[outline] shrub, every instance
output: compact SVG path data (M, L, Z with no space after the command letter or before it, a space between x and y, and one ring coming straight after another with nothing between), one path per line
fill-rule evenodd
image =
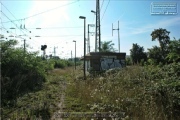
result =
M126 65L132 65L132 61L130 57L127 57L126 60Z
M143 66L136 65L117 70L116 72L110 72L101 77L97 76L93 78L87 77L87 80L81 80L80 76L77 80L73 80L74 75L71 82L68 86L67 97L69 101L66 103L69 105L67 109L73 112L86 111L97 112L108 112L112 113L117 112L124 112L126 116L130 119L141 120L157 119L161 120L164 119L173 120L180 119L180 98L179 100L180 92L180 63L175 63L166 65L159 67L160 66L149 65ZM75 107L77 108L72 107L77 104L80 105Z
M148 79L149 77L152 81L151 92L154 94L152 94L156 101L156 104L160 107L162 108L164 114L166 115L167 119L172 119L172 115L174 118L175 119L179 119L180 109L180 98L179 100L180 92L180 63L174 63L166 65L163 66L161 65L157 67L154 66L153 68L146 70L149 74Z
M65 62L66 61L60 60L56 60L55 63L54 68L65 68L67 66Z
M40 58L36 57L36 53L29 53L26 51L24 52L22 48L14 48L14 47L17 43L17 41L15 40L11 40L9 41L1 41L1 52L2 54L1 59L2 57L1 63L1 67L2 71L1 76L1 86L2 92L1 90L2 100L2 106L5 105L11 105L12 103L12 101L16 101L16 98L28 92L36 89L41 87L43 82L45 81L46 76L46 72L49 68L45 61L43 61Z
M75 64L71 61L67 61L67 66L70 67L68 66L73 66ZM77 61L76 64L77 65L78 65Z
M53 68L63 68L67 67L72 66L75 64L71 61L60 59L51 59L47 61L49 62L48 63L51 65L53 65ZM51 66L50 65L50 67L51 67Z

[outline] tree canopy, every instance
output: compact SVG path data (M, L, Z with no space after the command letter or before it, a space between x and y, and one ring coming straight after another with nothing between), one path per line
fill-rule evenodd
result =
M114 42L113 44L112 41L104 41L100 43L102 44L101 45L100 52L115 52L115 50L113 46L114 46Z
M152 37L152 41L158 40L162 53L162 56L164 59L167 54L168 50L168 46L170 42L170 37L169 36L170 32L165 29L160 28L158 29L154 29L156 30L152 31L151 35Z
M136 63L140 63L141 59L145 60L146 61L147 60L147 56L145 52L144 53L144 48L140 46L136 43L137 44L133 44L132 49L130 49L130 54L132 61L132 62L138 64Z
M168 61L169 62L180 62L180 38L179 40L173 39L175 40L170 41L170 43L168 47L169 51L169 52L166 58Z
M167 63L172 62L176 62L180 61L180 40L175 40L177 39L171 40L170 39L169 34L171 33L165 29L160 28L158 29L154 29L156 30L152 31L151 35L152 37L152 41L157 40L159 41L159 47L157 46L152 47L154 48L148 49L148 54L150 59L151 59L156 63L154 64L159 64L160 62L164 64Z

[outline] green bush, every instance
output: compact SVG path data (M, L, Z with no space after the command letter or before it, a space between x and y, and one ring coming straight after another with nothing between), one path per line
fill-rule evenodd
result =
M79 80L74 81L72 76L72 81L68 86L67 97L69 101L67 102L68 106L68 110L72 112L86 111L97 112L97 111L102 112L107 112L112 111L109 113L120 112L124 112L126 116L130 119L135 120L149 120L153 119L158 120L180 120L180 63L174 63L167 65L161 66L147 65L143 66L137 65L130 66L116 71L118 72L105 73L104 76L96 76L92 79L89 75L86 80L81 80L81 77L75 78ZM74 107L72 107L78 104L79 106Z
M48 63L52 66L53 64L53 68L63 68L71 66L72 66L75 64L71 61L59 59L51 59L47 61L49 62Z
M126 60L126 65L132 65L132 61L130 57L127 57Z
M16 98L30 91L37 89L39 89L42 85L46 78L46 72L50 67L40 58L36 57L36 53L29 53L21 48L17 48L13 47L17 44L17 40L10 40L8 41L1 41L1 71L1 84L2 106L5 105L11 105L12 101L16 101Z
M140 65L143 66L145 65L145 60L143 59L140 60Z
M173 116L176 118L174 119L178 119L180 112L180 74L180 63L171 63L173 64L163 65L165 66L160 65L160 67L158 66L152 66L152 68L151 69L149 65L146 70L149 74L148 78L154 83L151 87L151 92L152 92L154 96L152 97L156 98L156 103L158 104L162 104L162 109L164 113L167 117L169 120Z
M68 66L73 66L75 64L71 61L67 61L67 66L70 67ZM78 62L76 62L76 65L78 65Z
M66 61L60 60L56 60L55 63L54 68L64 68L68 65L64 62Z

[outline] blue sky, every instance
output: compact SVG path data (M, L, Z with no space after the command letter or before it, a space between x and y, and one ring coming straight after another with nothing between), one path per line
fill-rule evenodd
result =
M86 16L86 29L88 24L95 24L95 15L89 11L95 10L96 6L96 0L56 0L50 1L32 0L21 0L17 1L5 0L1 0L1 29L1 33L10 39L8 36L12 34L15 35L20 35L27 34L22 38L26 39L26 42L29 46L28 51L40 51L41 55L40 46L46 44L48 47L46 52L48 55L53 53L54 47L56 47L56 54L63 58L69 58L72 50L74 54L74 45L73 40L77 40L77 56L83 56L83 20L79 19L79 16ZM121 52L125 52L128 56L133 43L136 43L144 47L145 51L155 45L160 45L155 41L151 41L151 32L155 29L164 28L171 32L170 34L171 40L174 37L178 39L180 38L180 14L174 15L151 15L150 10L151 3L158 1L150 0L100 0L101 12L101 25L101 41L107 41L112 40L115 44L114 48L118 49L118 36L117 31L113 31L114 35L112 37L112 22L115 28L117 28L118 22L118 19L120 24L120 44ZM95 36L90 36L91 51L95 50ZM171 2L175 3L179 6L180 4L178 0L171 1L163 0L157 0L160 2ZM19 30L14 24L18 26L25 24L26 30ZM23 45L23 42L21 38L15 38L19 41L19 45ZM94 32L95 28L91 27L89 31ZM8 22L8 21L17 19L21 19L18 21ZM178 6L177 11L180 12L180 8ZM8 29L12 27L17 29ZM45 11L50 10L49 13ZM33 37L35 36L42 36L40 37ZM5 32L8 30L10 33ZM40 29L34 29L36 28L42 28ZM27 32L31 30L31 33Z

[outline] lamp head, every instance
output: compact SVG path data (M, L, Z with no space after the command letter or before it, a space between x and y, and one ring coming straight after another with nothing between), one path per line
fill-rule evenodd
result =
M95 11L91 10L92 13L97 13Z
M80 19L85 19L87 18L83 16L79 16Z

